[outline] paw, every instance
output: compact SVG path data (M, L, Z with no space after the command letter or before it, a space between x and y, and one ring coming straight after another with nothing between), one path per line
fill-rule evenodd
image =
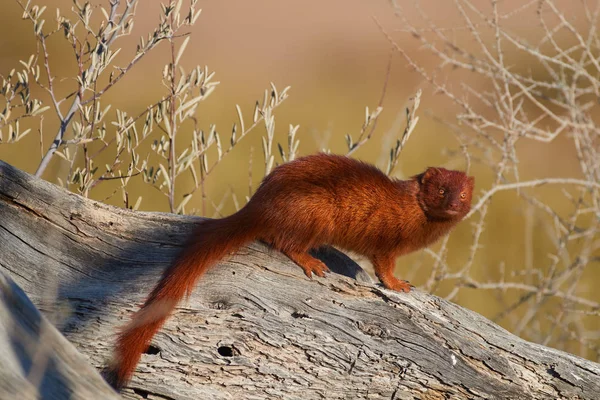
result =
M313 273L320 277L325 277L325 272L329 272L329 268L325 264L319 260L315 259L305 263L301 266L305 273L307 277L311 278Z
M396 280L388 283L384 283L384 286L388 289L393 290L399 292L406 292L406 293L410 292L413 286L407 281L400 280Z

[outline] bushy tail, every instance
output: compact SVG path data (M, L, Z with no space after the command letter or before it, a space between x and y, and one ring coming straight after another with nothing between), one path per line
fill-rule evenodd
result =
M255 228L242 209L237 213L223 219L207 220L200 223L188 244L170 267L164 271L162 277L140 309L134 315L130 323L123 329L118 338L113 361L105 372L106 379L114 388L119 389L129 380L143 352L148 349L151 339L167 319L174 308L185 296L190 294L201 275L208 269L229 253L236 250L245 244L255 239Z

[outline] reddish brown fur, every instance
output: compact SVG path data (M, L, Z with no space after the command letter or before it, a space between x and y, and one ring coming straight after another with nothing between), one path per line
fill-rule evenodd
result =
M323 263L308 254L308 250L325 245L333 245L370 257L376 274L385 287L397 291L410 291L410 284L393 276L395 258L429 245L447 232L466 215L470 208L474 179L461 172L431 167L423 173L405 181L392 180L373 166L342 156L319 154L301 158L278 167L266 177L254 195L243 209L227 218L200 222L190 242L172 265L167 269L147 300L119 336L114 359L107 378L117 389L128 381L142 353L148 348L150 341L180 300L191 291L200 276L209 268L229 253L254 240L262 240L285 254L302 268L309 277L314 273L322 277L328 269Z

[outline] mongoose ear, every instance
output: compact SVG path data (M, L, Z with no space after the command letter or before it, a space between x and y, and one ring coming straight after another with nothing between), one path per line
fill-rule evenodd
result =
M471 188L474 188L475 177L471 176L469 176L468 179L468 183Z
M430 179L435 176L439 175L441 172L439 168L433 167L429 167L422 173L414 176L411 178L422 184L423 184Z
M426 182L436 176L440 174L440 170L438 168L434 167L428 167L426 171L422 174L421 173L420 181L422 184Z

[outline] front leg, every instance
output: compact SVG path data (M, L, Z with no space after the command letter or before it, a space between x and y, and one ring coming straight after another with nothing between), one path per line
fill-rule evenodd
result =
M397 279L393 274L395 264L395 260L393 256L387 256L377 255L370 258L374 268L376 275L384 286L389 289L401 292L409 292L411 289L411 285L406 281Z

